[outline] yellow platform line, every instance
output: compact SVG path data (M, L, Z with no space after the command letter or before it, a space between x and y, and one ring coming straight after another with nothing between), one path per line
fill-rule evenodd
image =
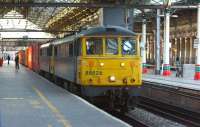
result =
M62 123L64 127L71 127L70 122L69 124L69 120L68 122L65 118L57 108L41 93L43 92L41 92L34 86L33 85L33 89L42 100L42 101L46 102L45 103L48 107L54 114L58 120L58 121Z

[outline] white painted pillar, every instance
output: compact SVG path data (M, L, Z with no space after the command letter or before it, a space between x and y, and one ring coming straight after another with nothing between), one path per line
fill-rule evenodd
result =
M182 62L182 42L183 44L182 40L183 40L181 36L179 39L179 47L180 49L179 54L179 58Z
M146 47L149 47L147 48L146 49L146 61L149 60L150 60L150 50L149 46L150 48L149 36L146 36Z
M192 56L193 44L192 46L193 42L193 37L190 37L190 45L189 58L189 64L193 63L192 62L192 57L194 56Z
M183 64L186 64L187 62L187 38L185 36L184 41L184 59L183 62L184 60Z
M170 30L169 32L170 26L169 27L170 23L170 14L167 12L166 11L165 18L165 37L164 41L165 39L164 46L164 64L169 64L169 38Z
M178 51L177 44L178 46L177 42L177 38L175 38L175 50L176 48L175 55L175 59L174 59L175 61L178 55L177 54Z
M200 80L200 2L197 7L198 7L197 20L197 37L198 41L197 52L197 57L195 69L195 75L194 79L196 80Z
M147 73L146 62L146 21L145 17L142 21L142 46L141 50L142 60L143 69L143 73Z
M200 2L198 5L198 10L197 23L197 37L198 41L197 54L197 60L196 64L200 64Z
M161 43L160 39L161 41L160 36L160 9L157 9L156 25L156 44L155 48L156 52L155 50L156 54L156 67L155 74L160 74L160 61L161 55L160 57L160 52L161 46L160 48L161 44Z
M164 39L164 59L163 57L164 69L163 74L164 76L168 76L171 75L169 61L169 55L170 51L169 53L170 47L169 37L170 33L170 13L168 9L166 9L165 14L165 23L164 36L165 34Z
M142 24L142 53L141 51L142 55L142 63L146 63L146 19L143 19Z

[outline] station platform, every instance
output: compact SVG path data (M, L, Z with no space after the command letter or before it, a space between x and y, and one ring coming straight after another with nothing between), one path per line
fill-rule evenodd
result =
M131 127L128 124L116 118L92 105L78 96L74 95L50 82L37 74L26 68L21 66L19 71L16 71L12 61L9 66L7 63L4 63L3 67L0 67L0 127Z
M194 90L200 91L200 81L196 80L194 80L194 72L188 72L186 76L186 74L181 77L176 77L176 72L174 71L171 72L173 73L169 76L155 75L154 71L153 69L149 69L148 71L149 72L145 74L144 73L142 78L143 82L149 82L154 83L159 85L163 85L171 87L171 86L176 87L184 88Z

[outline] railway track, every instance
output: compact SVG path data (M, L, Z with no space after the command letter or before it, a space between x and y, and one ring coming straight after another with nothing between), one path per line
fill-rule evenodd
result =
M107 112L120 119L123 121L124 121L134 127L150 127L147 125L143 122L136 119L132 117L127 114L122 113L119 111L107 111Z
M139 97L139 102L138 107L141 108L142 108L148 111L163 117L171 120L176 121L185 125L192 127L200 127L200 114L178 107L161 102L153 100L149 98L145 97Z

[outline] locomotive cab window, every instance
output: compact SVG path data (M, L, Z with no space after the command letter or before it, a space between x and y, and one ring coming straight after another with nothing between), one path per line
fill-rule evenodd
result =
M107 38L106 41L106 54L109 54L114 55L118 54L118 42L117 38Z
M94 38L90 39L87 39L86 42L86 54L89 55L99 55L103 54L103 46L102 39Z
M137 47L136 44L137 46L136 42L137 41L131 38L123 38L122 41L122 47L121 45L122 51L122 55L136 55L137 51L136 52Z

